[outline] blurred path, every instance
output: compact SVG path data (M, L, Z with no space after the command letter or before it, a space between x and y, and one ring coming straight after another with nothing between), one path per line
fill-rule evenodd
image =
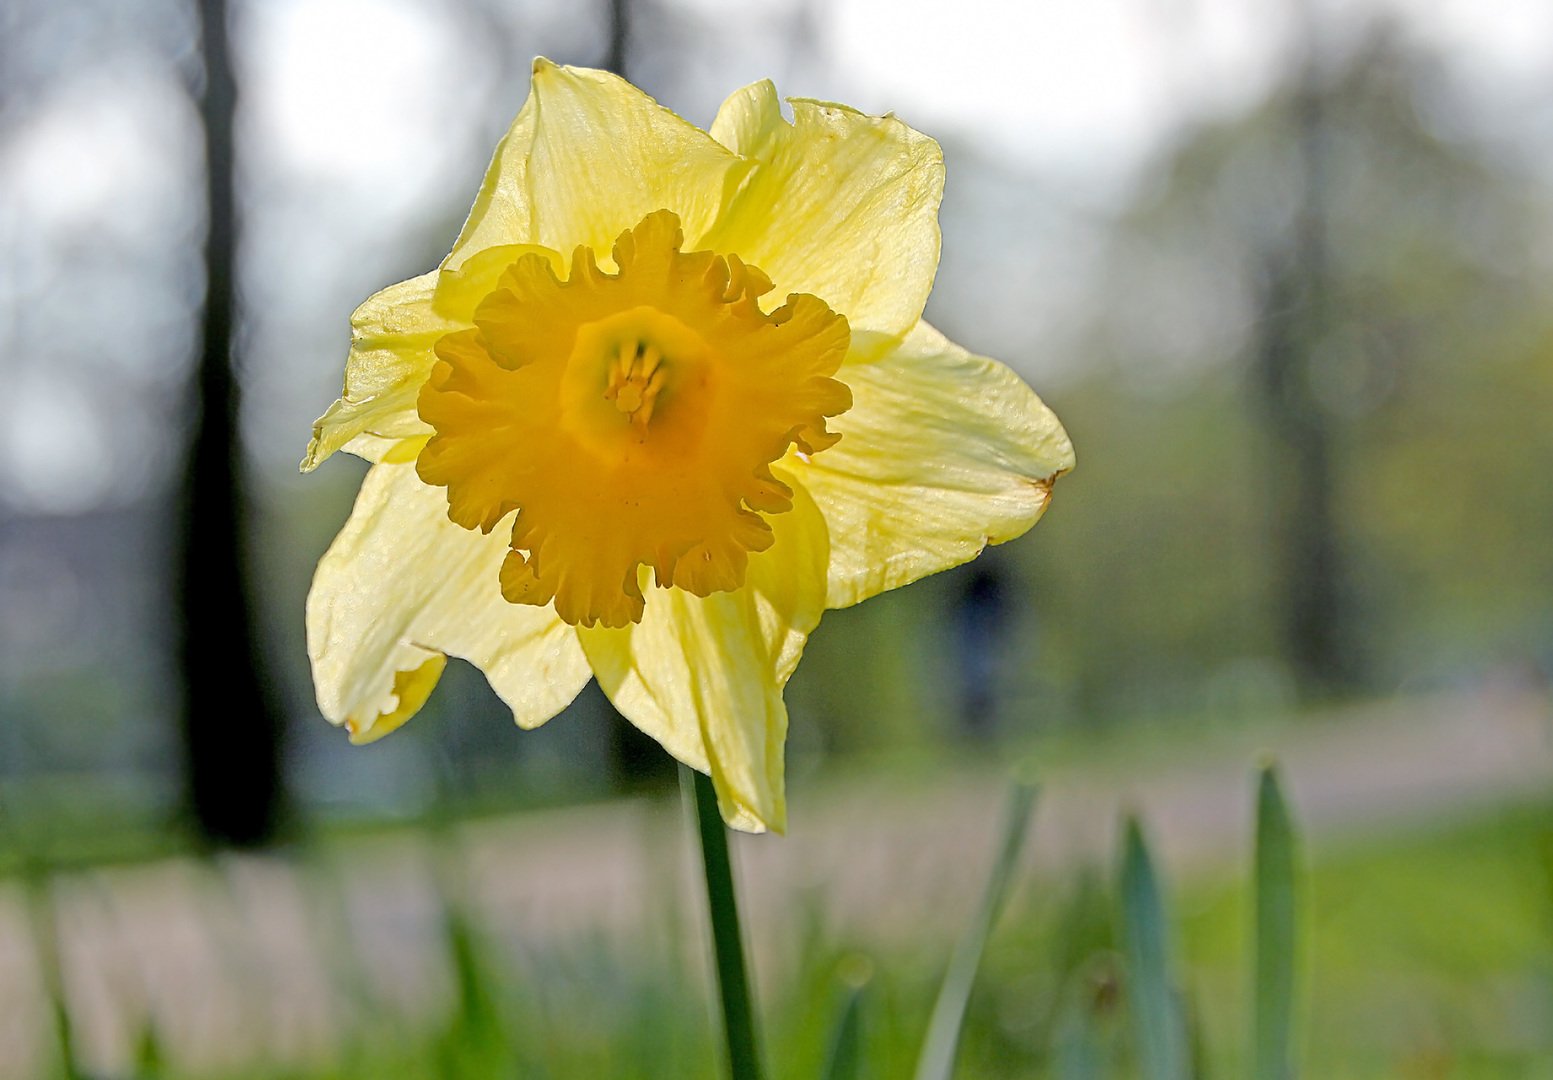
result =
M1254 769L1269 755L1281 764L1298 826L1312 844L1459 817L1474 809L1553 792L1553 714L1546 696L1505 685L1469 695L1371 705L1264 733L1212 743L1200 752L1174 743L1167 761L1054 769L1044 775L1026 863L1038 873L1088 862L1110 871L1123 814L1136 809L1171 876L1232 862L1238 870L1248 863L1253 825ZM829 906L872 928L895 914L900 931L920 926L923 911L969 912L991 852L1007 783L1001 774L945 776L931 787L911 792L853 786L807 808L816 821L795 821L786 844L744 844L745 876L756 898L777 897L801 881L823 889Z
M663 943L681 922L702 917L677 806L636 802L540 813L463 827L439 840L409 832L364 839L300 863L274 857L229 858L210 866L184 860L75 873L55 880L51 896L60 934L64 977L84 1061L110 1075L149 1016L181 1061L241 1061L259 1053L287 1058L325 1051L343 1025L385 1005L419 1014L449 992L441 918L443 889L461 892L514 951L531 953L600 938ZM1506 685L1460 696L1374 705L1267 734L1264 743L1220 743L1147 766L1069 766L1046 778L1028 859L1037 875L1081 861L1110 865L1120 814L1138 808L1172 873L1245 860L1251 828L1252 773L1261 750L1274 754L1284 766L1296 815L1311 841L1400 827L1553 791L1553 746L1546 698ZM736 853L764 974L771 976L795 920L818 902L830 927L864 942L899 934L951 936L967 917L989 859L1007 781L993 769L955 768L912 788L885 776L796 794L789 838L741 838ZM0 888L0 1078L32 1076L45 1023L41 984L19 885Z

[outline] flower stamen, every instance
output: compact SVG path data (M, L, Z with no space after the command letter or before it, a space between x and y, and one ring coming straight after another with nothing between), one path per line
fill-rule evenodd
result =
M645 435L657 398L666 380L667 371L662 366L662 352L651 342L639 341L633 344L623 342L610 371L609 382L604 393L605 400L612 401L620 412L629 417L638 431Z

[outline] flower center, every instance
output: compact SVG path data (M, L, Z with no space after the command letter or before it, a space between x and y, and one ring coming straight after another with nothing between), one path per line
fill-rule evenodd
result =
M435 432L416 460L423 481L447 488L450 520L488 533L514 509L511 550L501 569L502 594L512 603L553 604L561 618L575 625L622 626L641 619L646 566L659 586L683 588L701 596L742 586L749 554L770 547L773 533L763 516L791 510L793 493L770 469L792 446L809 455L835 444L824 420L850 407L850 391L834 377L850 341L846 321L813 296L795 295L769 315L755 301L772 288L767 276L732 255L683 251L679 220L660 210L620 236L612 252L619 273L601 272L591 249L577 248L568 280L561 280L547 257L529 253L510 266L475 311L473 328L444 336L436 345L437 362L419 397L419 413Z
M605 399L613 401L619 411L629 417L638 431L645 432L667 372L662 366L663 355L656 346L646 342L638 342L634 348L627 345L622 346L610 371L609 383L604 395Z

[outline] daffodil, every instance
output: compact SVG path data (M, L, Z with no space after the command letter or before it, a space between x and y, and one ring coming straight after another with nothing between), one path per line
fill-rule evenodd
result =
M438 270L380 291L356 311L343 395L316 424L304 471L343 448L372 462L347 523L319 564L307 604L308 645L321 712L363 743L395 730L425 703L451 655L477 665L524 729L546 722L594 677L619 711L682 762L713 777L724 819L745 831L784 828L783 755L787 720L782 691L824 609L846 606L963 562L1030 529L1048 505L1054 479L1073 466L1072 446L1056 418L1010 369L957 347L920 318L938 265L941 148L900 121L817 101L792 100L789 121L769 81L734 92L704 132L613 75L539 62L527 102L499 146L462 231Z

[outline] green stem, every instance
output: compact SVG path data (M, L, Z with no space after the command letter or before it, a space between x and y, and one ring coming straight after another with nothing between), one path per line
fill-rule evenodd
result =
M744 951L726 831L718 807L713 784L707 776L680 765L680 781L687 800L692 805L700 841L726 1047L729 1074L732 1080L760 1080L762 1074L757 1047L752 994Z

